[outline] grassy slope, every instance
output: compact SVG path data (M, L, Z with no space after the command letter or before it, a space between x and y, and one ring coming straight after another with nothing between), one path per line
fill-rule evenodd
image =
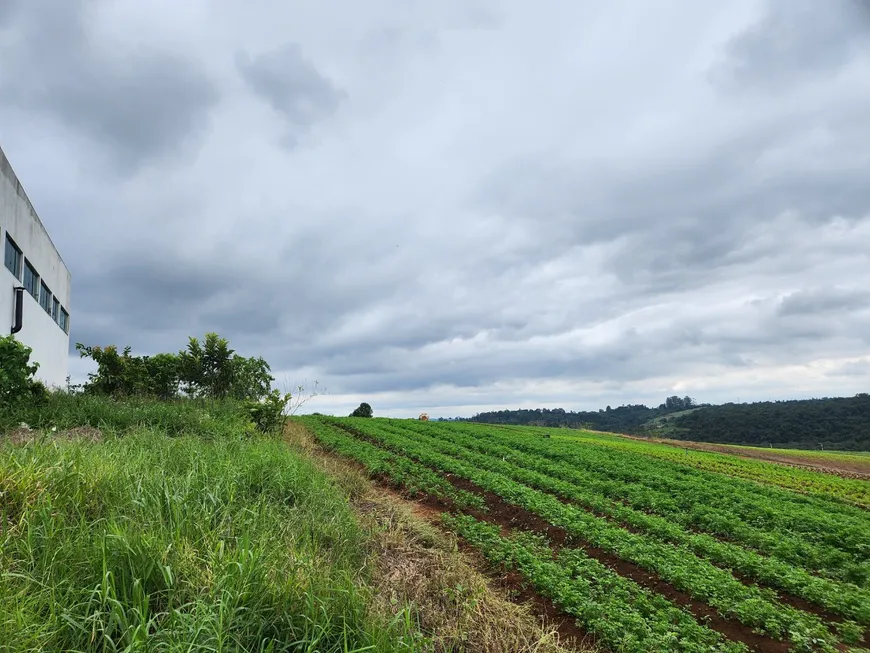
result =
M414 635L399 623L391 627L373 618L368 609L369 594L361 574L363 537L344 498L324 475L276 441L225 438L211 443L188 435L168 440L161 431L139 430L101 443L50 440L0 448L0 492L4 512L0 553L0 639L8 651L42 650L345 651L371 646L380 651L404 650Z

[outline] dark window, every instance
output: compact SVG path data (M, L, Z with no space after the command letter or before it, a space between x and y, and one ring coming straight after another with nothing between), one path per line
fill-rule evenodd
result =
M14 274L17 279L21 280L21 272L22 252L6 233L5 250L5 265L7 269Z
M60 305L58 299L55 297L52 302L52 306L51 315L52 319L57 323L59 319Z
M64 331L68 334L69 332L69 314L65 309L61 308L60 311L60 317L59 324Z
M51 314L52 293L44 282L42 282L41 287L39 299L40 304L46 312L46 313Z
M36 299L38 299L39 285L39 276L30 263L30 262L25 259L24 264L23 284L27 291Z

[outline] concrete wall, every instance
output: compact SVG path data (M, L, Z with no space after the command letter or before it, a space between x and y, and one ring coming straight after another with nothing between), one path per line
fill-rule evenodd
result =
M5 155L0 148L0 255L5 263L6 234L9 234L64 309L70 314L71 275L33 208ZM15 338L32 348L31 360L39 363L37 377L50 386L64 387L68 371L69 336L28 292L23 291L23 327ZM16 278L3 264L0 268L0 334L7 335L11 332L14 319L14 287L22 285L21 280Z

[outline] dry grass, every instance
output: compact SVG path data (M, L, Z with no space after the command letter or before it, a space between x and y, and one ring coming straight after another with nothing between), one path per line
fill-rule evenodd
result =
M35 441L42 437L48 437L60 439L79 440L87 442L100 442L103 438L103 434L99 429L87 426L81 426L59 431L55 430L45 432L32 429L27 424L21 424L4 435L0 435L0 437L8 439L11 444L16 445L20 445Z
M320 449L302 425L291 421L285 430L287 442L310 458L346 491L360 521L369 533L370 550L367 557L372 584L377 592L375 610L398 615L405 606L411 605L422 631L431 637L437 652L498 653L558 653L587 650L563 645L554 629L546 626L524 606L512 603L503 591L493 586L484 574L477 570L470 558L458 550L456 540L427 522L438 517L422 506L375 487L355 465L326 454Z

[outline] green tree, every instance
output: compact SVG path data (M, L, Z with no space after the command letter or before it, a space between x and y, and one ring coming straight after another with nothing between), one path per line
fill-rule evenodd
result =
M187 349L179 352L180 366L180 379L189 394L219 399L229 396L232 384L233 371L231 362L234 350L230 349L227 340L210 331L201 344L196 337L189 337Z
M246 358L237 354L230 348L227 340L214 333L207 333L202 343L195 336L189 339L187 349L179 352L179 379L185 392L192 396L205 397L217 399L232 398L243 400L254 400L269 396L273 379L269 364L262 358Z
M201 343L195 336L190 338L186 349L177 354L159 353L152 356L133 356L129 345L121 351L114 345L104 347L75 345L82 358L91 358L97 365L97 371L88 375L88 381L84 387L85 392L121 397L139 395L150 396L165 400L176 398L181 390L191 397L217 399L232 398L244 401L269 397L273 380L268 363L262 358L245 358L235 353L226 339L209 332Z
M178 355L166 353L160 353L155 355L142 357L147 372L148 394L164 400L171 399L177 397L179 390L179 376L180 360Z
M270 395L273 378L269 364L261 357L246 358L235 354L231 360L232 378L230 394L235 398L243 400L253 400Z
M362 417L369 418L373 417L373 411L371 407L368 403L363 402L351 413L350 417Z

